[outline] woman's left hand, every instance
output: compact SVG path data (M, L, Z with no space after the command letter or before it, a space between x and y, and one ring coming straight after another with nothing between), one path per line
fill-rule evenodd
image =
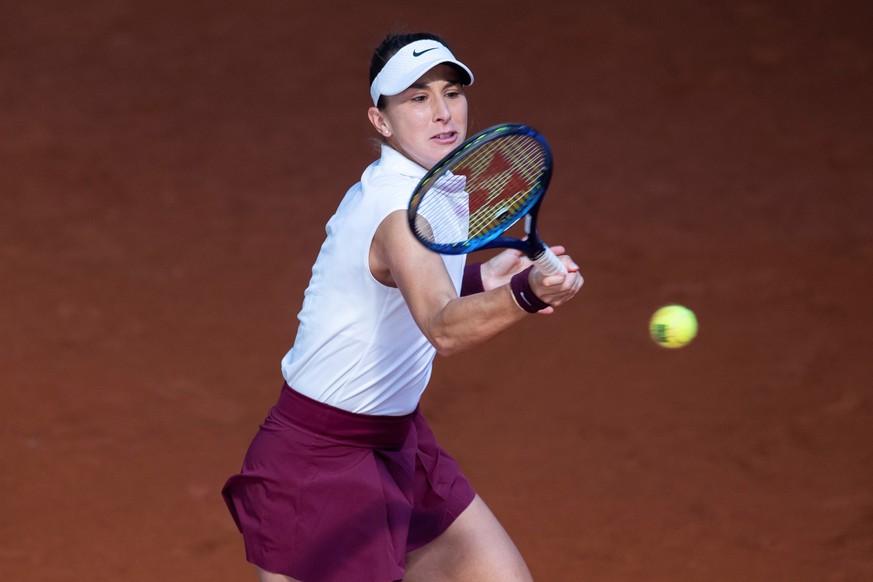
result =
M482 264L481 269L481 273L484 289L487 290L493 289L509 283L513 275L529 267L533 263L521 252L514 249L508 249L501 252ZM562 246L554 246L550 249L557 255L561 255L565 253L565 248Z

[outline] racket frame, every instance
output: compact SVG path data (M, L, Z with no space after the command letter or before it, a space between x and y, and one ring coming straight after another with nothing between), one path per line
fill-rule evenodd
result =
M512 248L523 252L532 260L540 259L549 249L537 236L537 219L540 206L551 179L553 164L552 150L544 137L531 127L517 123L502 123L485 129L472 136L435 164L422 178L411 196L407 217L412 233L422 244L438 253L455 255L496 248ZM536 140L542 148L545 158L544 168L532 194L527 202L506 219L505 225L468 240L462 244L441 244L426 240L420 237L415 226L417 211L425 193L446 173L455 162L466 157L487 143L510 135L522 135ZM525 218L525 228L527 240L500 236L514 226L520 218Z

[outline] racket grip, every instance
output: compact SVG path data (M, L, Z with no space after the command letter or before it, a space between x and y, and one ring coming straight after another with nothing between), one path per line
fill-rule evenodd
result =
M534 265L545 275L566 274L568 272L564 264L558 257L549 247L545 247L543 252L540 256L533 260Z

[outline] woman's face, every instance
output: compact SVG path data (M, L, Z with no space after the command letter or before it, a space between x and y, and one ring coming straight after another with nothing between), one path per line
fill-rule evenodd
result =
M400 94L386 97L386 106L382 111L371 107L370 114L371 122L386 139L390 145L428 170L466 138L467 122L467 102L459 76L455 69L449 65L438 65L423 75L410 87Z

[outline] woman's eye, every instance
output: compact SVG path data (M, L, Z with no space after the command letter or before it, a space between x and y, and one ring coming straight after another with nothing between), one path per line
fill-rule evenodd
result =
M412 101L417 102L423 102L426 100L426 96L422 95L419 95L412 98Z

